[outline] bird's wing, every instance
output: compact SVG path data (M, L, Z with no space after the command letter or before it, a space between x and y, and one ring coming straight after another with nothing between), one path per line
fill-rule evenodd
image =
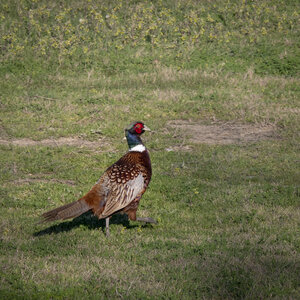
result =
M108 175L109 179L105 184L106 194L103 203L105 205L103 210L99 218L104 218L122 209L128 205L138 196L142 194L145 190L145 180L141 171L139 171L137 167L130 170L132 171L128 171L128 166L118 165L108 171Z

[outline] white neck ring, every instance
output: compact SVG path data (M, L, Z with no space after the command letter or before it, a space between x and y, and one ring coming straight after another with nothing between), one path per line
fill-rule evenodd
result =
M146 150L146 147L144 145L140 144L138 145L137 145L130 149L129 148L130 153L131 151L142 152Z

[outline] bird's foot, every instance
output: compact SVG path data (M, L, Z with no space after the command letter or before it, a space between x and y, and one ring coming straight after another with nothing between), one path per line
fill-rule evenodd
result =
M157 224L157 221L149 217L137 217L136 220L137 221L149 223Z

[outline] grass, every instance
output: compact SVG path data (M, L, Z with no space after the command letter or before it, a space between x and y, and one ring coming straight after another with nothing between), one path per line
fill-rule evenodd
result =
M0 175L0 296L6 299L114 299L118 298L139 299L189 299L208 298L213 299L300 298L299 144L300 140L299 99L299 3L295 1L201 1L164 1L143 2L133 1L85 2L74 0L69 4L44 1L2 1L0 19L1 46ZM150 151L153 168L152 181L140 204L138 215L153 217L159 221L158 225L146 226L117 215L112 218L110 239L105 238L105 223L88 214L69 221L42 225L36 223L43 212L74 200L89 190L103 172L127 150L122 131L131 122L138 119L144 121L154 132L144 134L144 142ZM190 124L240 124L273 127L272 138L234 144L206 144L186 129L169 126L172 120L184 120ZM51 146L39 141L69 138L79 140L78 145ZM94 146L80 146L80 141L91 141ZM3 141L18 141L22 145L8 144ZM26 144L28 140L38 141L33 146Z

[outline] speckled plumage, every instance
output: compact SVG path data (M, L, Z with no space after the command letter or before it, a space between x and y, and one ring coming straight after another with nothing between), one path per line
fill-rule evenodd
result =
M108 223L108 218L112 215L119 212L123 212L127 214L130 220L136 220L154 223L156 222L150 218L137 218L136 213L141 197L146 190L150 182L152 173L150 157L146 147L137 147L137 145L143 145L140 136L147 128L142 122L135 122L125 130L127 140L129 147L129 151L115 163L107 169L97 182L88 193L78 200L74 202L47 212L42 215L44 221L62 220L76 217L87 211L91 210L99 219L106 218ZM139 151L134 151L134 148L141 150ZM107 235L108 233L108 224L107 226Z

